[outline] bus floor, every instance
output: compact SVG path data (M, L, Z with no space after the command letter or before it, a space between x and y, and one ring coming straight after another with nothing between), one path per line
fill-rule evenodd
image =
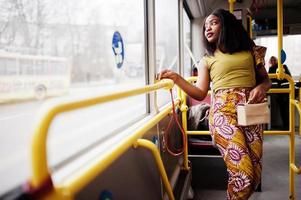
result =
M263 166L261 192L255 192L248 200L282 200L289 199L289 171L288 167L289 159L289 140L287 136L264 136L264 143ZM227 177L226 172L225 165L221 157L216 158L200 157L191 157L190 159L192 166L192 186L194 193L194 200L225 200L226 198ZM301 161L301 136L296 135L295 143L296 157L296 165L300 167ZM301 175L295 174L295 200L301 199Z

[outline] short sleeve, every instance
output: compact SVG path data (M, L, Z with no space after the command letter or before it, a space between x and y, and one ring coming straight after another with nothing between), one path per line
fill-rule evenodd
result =
M253 51L253 53L255 61L256 67L260 65L264 66L265 64L265 56L267 48L262 46L254 46Z
M202 60L205 65L206 65L209 70L210 70L212 63L210 57L206 56L203 56Z

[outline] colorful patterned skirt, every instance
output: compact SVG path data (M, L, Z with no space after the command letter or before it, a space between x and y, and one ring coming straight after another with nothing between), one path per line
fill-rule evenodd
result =
M212 105L210 112L209 126L213 141L223 157L227 168L229 180L228 178L227 200L245 200L249 198L254 191L261 180L261 175L262 167L261 163L262 155L263 132L262 125L242 126L237 125L237 116L236 109L238 104L245 103L248 98L250 90L243 88L233 88L229 89L221 89L216 92L215 93L212 98Z

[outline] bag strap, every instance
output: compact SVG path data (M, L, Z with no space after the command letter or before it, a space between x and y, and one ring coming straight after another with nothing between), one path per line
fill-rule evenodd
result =
M181 155L186 147L186 135L184 130L178 119L175 109L175 106L173 96L172 89L170 89L171 98L172 106L172 116L165 131L164 132L163 138L163 142L166 141L166 149L171 155L176 156ZM174 120L176 127L177 125L181 132L182 140L183 144L181 148L177 148L174 150L173 151L170 147L169 139L171 131L170 130L173 123L172 123Z

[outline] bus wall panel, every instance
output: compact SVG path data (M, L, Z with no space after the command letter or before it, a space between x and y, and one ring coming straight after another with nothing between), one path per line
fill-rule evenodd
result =
M104 197L109 197L109 199L136 199L151 200L162 199L164 190L162 185L160 173L159 172L154 158L151 152L147 149L140 147L136 148L130 148L120 157L109 166L102 174L97 177L75 196L75 199L82 200L107 199ZM176 167L180 163L179 160L182 156L173 157L162 148L162 143L163 131L167 126L171 116L166 116L160 123L149 130L143 137L143 139L147 139L156 143L160 151L169 180L174 174Z

